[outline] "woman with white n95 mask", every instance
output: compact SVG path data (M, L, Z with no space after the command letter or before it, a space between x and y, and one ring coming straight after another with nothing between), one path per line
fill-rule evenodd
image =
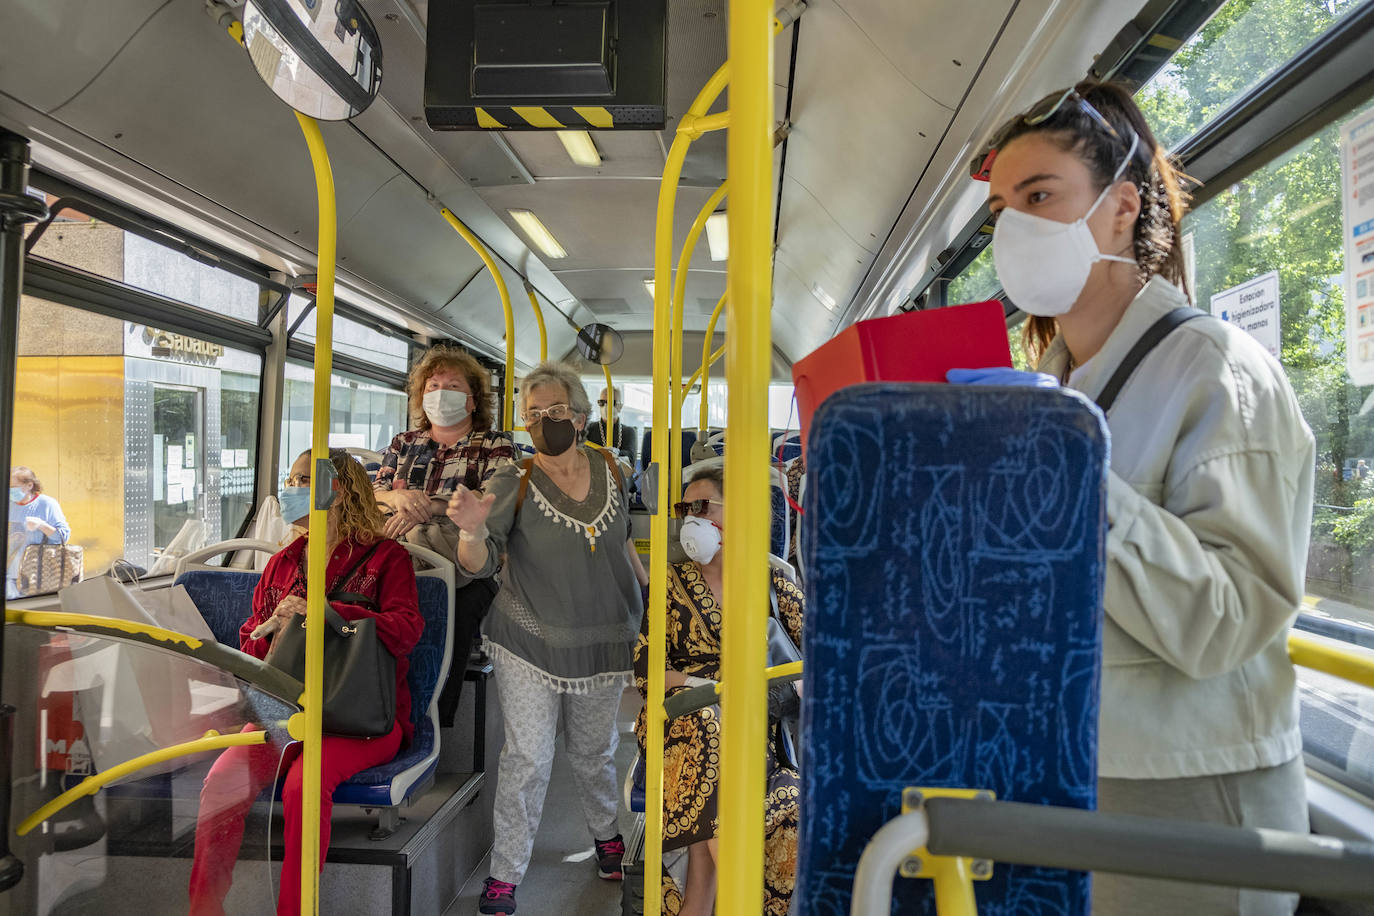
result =
M1049 96L1002 127L973 165L974 177L988 181L988 204L997 221L993 244L998 276L1013 303L1028 313L1027 351L1039 374L1003 369L955 370L948 378L964 383L1066 385L1100 402L1111 434L1097 802L1098 810L1307 833L1308 825L1294 674L1285 637L1301 603L1313 497L1314 441L1281 367L1258 342L1234 326L1190 309L1178 228L1185 209L1178 174L1125 87L1087 82ZM1096 874L1093 881L1093 913L1292 914L1298 901L1291 895ZM1132 370L1128 356L1147 335L1156 342ZM1125 364L1124 385L1110 384Z

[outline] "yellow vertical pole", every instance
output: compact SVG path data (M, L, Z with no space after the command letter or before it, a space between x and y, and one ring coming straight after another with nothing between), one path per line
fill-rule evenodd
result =
M504 375L503 420L507 429L514 429L517 425L513 411L514 398L515 348L514 340L515 334L512 304L509 292L501 271L484 244L473 232L446 207L440 206L439 212L480 257L495 282L504 313L506 344L506 362Z
M710 365L715 362L715 358L710 355L716 326L728 299L728 293L722 295L709 319L703 343L702 362L700 372L701 392L698 429L702 435L709 429L708 397L709 371Z
M541 308L539 304L536 291L528 281L525 284L525 289L534 313L539 336L540 352L540 362L548 360L547 343L547 334Z
M318 202L318 235L314 385L311 441L312 465L308 545L305 692L304 697L305 735L294 736L303 741L302 829L300 859L300 913L313 916L318 913L319 833L322 702L323 633L325 622L325 603L327 552L327 510L320 509L321 462L329 462L328 443L332 363L332 335L337 229L335 190L329 158L318 124L310 117L296 113L308 146L316 178Z
M729 543L724 570L724 606L733 610L724 620L723 641L722 754L719 813L720 841L717 911L722 916L752 916L762 910L766 710L766 613L757 598L768 589L769 486L767 393L771 373L772 169L773 131L773 18L770 0L733 0L729 14L730 126L727 148L727 174L730 184L727 337L732 342L727 354L729 448L726 452L725 471L732 496L724 506Z
M674 281L672 302L674 311L670 374L675 391L681 383L683 374L683 349L685 302L685 290L691 258L707 221L728 191L728 182L723 182L702 206L685 239L679 259ZM683 469L681 460L683 423L680 409L674 409L671 416L669 457L671 463L670 474L671 482L670 489L675 494L681 490Z
M606 448L617 448L614 433L615 407L615 392L611 372L607 364L602 365L607 393L607 407L603 414L603 422L605 426L604 436Z
M722 346L709 356L703 363L686 381L682 386L677 395L677 409L680 410L692 385L703 379L703 372L720 359L724 354L726 347Z

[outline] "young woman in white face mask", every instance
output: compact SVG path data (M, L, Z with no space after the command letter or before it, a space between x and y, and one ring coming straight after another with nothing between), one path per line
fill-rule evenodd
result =
M695 474L673 512L683 520L679 539L690 560L670 566L667 611L667 694L721 678L722 613L724 553L724 477L721 468L710 468ZM685 888L665 886L664 912L676 912L681 916L709 916L714 905L720 734L720 707L714 706L674 720L665 733L664 850L688 849L688 876ZM800 784L798 772L777 743L777 730L769 729L766 806L764 916L786 916L794 885ZM780 618L794 643L801 646L804 599L800 589L775 570L772 583ZM635 680L642 695L647 694L649 648L645 623L635 648ZM636 723L636 733L643 753L647 722L642 711ZM787 699L774 695L769 702ZM775 706L769 713L783 712Z
M495 790L495 843L479 909L482 914L514 913L516 889L526 873L550 775L561 718L567 756L575 776L601 879L620 880L624 844L618 829L618 794L614 753L618 740L616 716L631 670L630 648L642 616L641 585L648 581L630 537L628 496L616 461L609 453L578 446L591 406L578 374L562 363L542 362L522 382L523 417L539 454L519 466L504 467L492 477L485 497L458 486L448 506L448 516L462 532L457 554L459 568L471 576L491 576L505 555L501 586L483 627L506 729ZM536 912L560 912L564 901L535 901Z
M1294 672L1286 654L1286 634L1302 600L1313 493L1314 442L1282 369L1258 343L1232 325L1187 309L1178 226L1184 212L1177 174L1126 89L1110 84L1083 83L1047 98L1005 126L974 164L974 175L989 180L989 205L998 220L993 243L998 276L1011 301L1032 315L1025 338L1040 373L956 369L950 381L996 384L1066 385L1098 400L1119 366L1148 331L1169 329L1124 383L1107 413L1111 436L1098 797L1099 810L1306 832L1307 819ZM1093 913L1292 914L1297 900L1286 895L1098 875L1093 878Z

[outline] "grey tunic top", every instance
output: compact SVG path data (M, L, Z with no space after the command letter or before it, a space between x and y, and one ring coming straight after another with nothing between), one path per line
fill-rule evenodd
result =
M574 502L535 464L519 515L515 508L523 468L504 466L490 480L486 489L496 497L488 519L488 562L481 571L463 571L480 578L495 573L502 553L508 555L500 586L483 627L490 654L498 661L520 661L557 690L577 692L628 681L632 666L632 645L638 634L642 613L641 593L625 547L629 536L628 498L600 454L583 449L590 461L591 483L586 499Z

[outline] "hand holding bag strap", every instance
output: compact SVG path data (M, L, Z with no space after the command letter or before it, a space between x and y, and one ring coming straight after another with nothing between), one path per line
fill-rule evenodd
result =
M1193 319L1203 317L1205 313L1188 306L1174 309L1156 321L1141 337L1127 354L1095 401L1105 415L1111 408L1130 376L1148 354L1177 327Z

